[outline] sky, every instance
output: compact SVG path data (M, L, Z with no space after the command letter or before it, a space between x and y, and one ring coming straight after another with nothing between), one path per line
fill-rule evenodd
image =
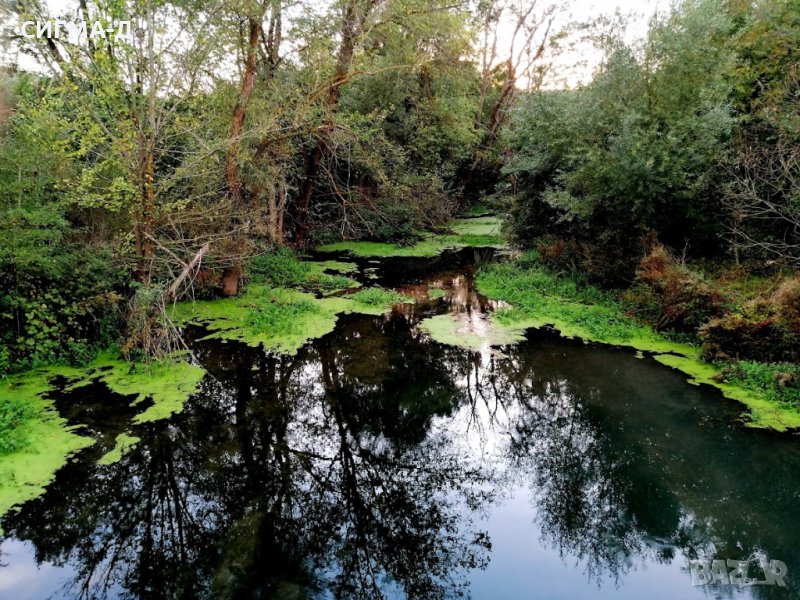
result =
M588 21L604 15L611 16L617 11L635 16L629 20L627 35L629 42L644 35L647 30L647 24L651 16L657 11L665 11L669 6L671 0L566 0L566 12L561 15L558 24L562 26L571 21ZM545 85L550 88L575 87L590 80L601 59L601 54L591 46L585 45L564 52L553 62L554 74ZM65 10L73 11L76 4L75 0L45 0L52 14L63 14ZM37 66L33 60L28 57L19 56L19 65L25 69L37 70ZM507 24L509 31L507 35L500 37L510 37L510 30L514 28ZM3 24L3 28L12 26L16 24ZM330 0L319 0L324 3Z
M629 43L646 36L649 19L657 12L663 14L667 12L672 0L567 0L567 14L563 17L563 22L573 22L588 21L605 16L613 16L617 11L624 15L631 15L628 21L628 26L625 37ZM581 45L570 51L566 51L554 61L555 76L544 86L554 88L569 87L573 88L590 81L594 71L600 63L602 56L598 50L588 45Z

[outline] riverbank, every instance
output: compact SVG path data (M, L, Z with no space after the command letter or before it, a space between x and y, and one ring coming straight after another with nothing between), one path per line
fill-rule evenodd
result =
M198 390L206 371L195 362L189 352L178 353L153 362L127 362L116 349L108 349L83 366L52 365L20 372L0 379L0 515L42 494L69 457L97 442L81 423L70 423L60 415L53 398L59 392L76 390L95 384L104 385L110 393L128 397L133 414L126 430L116 435L111 449L100 457L99 463L106 465L117 461L139 441L136 431L141 424L167 418L182 410L187 399ZM289 251L259 257L252 265L252 281L241 295L233 298L178 303L169 315L178 327L202 327L208 339L241 342L277 354L293 354L306 343L333 330L339 315L353 313L378 315L390 310L393 305L414 300L378 286L363 287L349 276L357 265L339 261L305 261Z
M746 425L784 432L800 428L800 413L794 387L777 384L777 376L791 366L747 361L732 364L708 362L702 359L699 347L665 335L629 315L619 295L599 289L571 277L552 275L532 252L509 261L482 263L476 252L476 284L479 292L497 303L479 330L464 333L451 314L432 315L419 322L419 329L440 343L476 350L518 343L530 328L555 327L563 337L635 349L686 375L692 383L710 385L747 407ZM320 257L333 252L337 259L309 260L288 251L266 254L253 260L248 287L237 297L177 303L170 315L179 328L196 328L202 334L196 339L238 342L278 355L294 355L308 343L333 331L340 317L347 314L381 315L400 304L414 303L414 298L375 283L374 264L408 260L418 261L450 251L472 247L505 248L498 217L485 216L457 220L449 231L425 234L416 245L406 246L372 242L348 242L321 248ZM101 455L100 464L111 464L138 443L137 428L143 423L168 418L179 411L197 389L206 372L186 352L157 363L128 363L109 350L84 366L49 366L0 379L0 514L41 494L70 456L95 442L77 422L67 422L57 411L53 398L59 392L101 383L112 393L129 397L133 415L126 430L115 434L110 448ZM436 287L427 290L427 301L445 300L446 292Z
M492 264L477 275L476 281L479 291L491 299L506 301L511 307L498 310L491 318L496 324L511 331L551 326L567 337L579 338L586 341L632 348L651 355L658 361L689 376L689 382L714 386L728 398L741 402L749 411L744 417L749 427L769 428L781 432L800 428L800 395L793 385L782 384L780 374L797 368L790 364L749 361L711 363L702 359L699 346L675 340L627 314L619 293L601 290L571 277L554 275L543 266L535 253L528 253L513 261Z

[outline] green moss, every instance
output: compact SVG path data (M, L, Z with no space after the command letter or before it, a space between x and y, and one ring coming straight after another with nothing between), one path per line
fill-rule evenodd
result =
M305 283L301 285L304 289L331 292L360 287L360 284L354 280L344 275L338 274L329 274L324 271L335 271L338 273L350 273L357 269L357 266L352 263L347 263L335 261L325 261L321 262L309 262L310 269ZM339 269L345 269L343 272Z
M761 428L769 428L782 432L787 430L800 428L800 410L796 404L775 401L770 395L759 389L748 389L747 385L740 382L725 382L723 371L718 367L694 358L671 355L656 355L655 359L690 376L690 382L694 384L707 384L720 389L725 397L741 402L749 408L749 412L747 416L747 426Z
M41 494L59 469L71 454L94 443L93 439L75 434L76 426L68 426L65 420L58 415L47 395L55 389L54 381L59 377L67 380L66 390L78 390L96 381L102 381L115 393L134 397L133 404L147 402L151 405L132 419L136 424L166 418L182 409L185 402L196 389L205 372L202 368L189 363L180 355L159 362L132 364L117 358L110 352L99 356L85 367L55 366L38 369L0 380L0 406L22 403L29 407L29 416L18 423L13 433L17 448L0 458L0 516L12 508Z
M321 246L318 250L322 252L347 252L354 256L363 257L434 257L447 249L446 245L428 239L420 241L412 246L401 246L388 243L364 241L351 241L337 242Z
M726 379L722 369L700 359L699 351L695 346L670 340L649 327L625 315L621 304L613 294L592 287L577 279L557 276L547 271L537 263L535 255L529 253L516 262L491 265L477 275L477 286L480 292L493 299L511 303L511 307L497 312L492 317L497 323L513 330L553 326L563 335L594 342L629 347L654 354L657 360L690 376L691 383L712 385L722 391L724 396L742 403L749 408L748 426L771 428L780 431L800 427L800 410L796 403L787 401L786 391L782 397L776 397L774 388L767 389L763 374Z
M149 422L167 418L183 409L184 404L197 389L206 372L200 367L187 362L178 357L147 364L142 363L132 364L120 360L104 362L90 377L99 374L99 378L114 392L125 395L137 395L132 404L139 404L147 401L151 403L149 407L134 417L133 422L138 423Z
M80 368L62 366L53 368L53 372L69 380L67 390L75 390L97 381L103 382L113 392L127 396L134 396L133 405L149 402L150 406L133 418L136 423L149 422L169 417L182 409L185 402L196 390L205 373L204 369L188 362L181 352L160 361L145 363L132 363L117 357L111 351L100 355L86 366Z
M278 251L258 256L253 260L249 268L249 272L255 281L268 284L274 287L294 287L312 291L334 291L358 287L358 283L344 275L338 274L331 275L326 272L331 271L338 273L347 273L352 272L358 267L351 263L332 261L317 262L305 261L288 249L282 249Z
M0 456L5 455L26 446L30 442L23 433L22 425L37 416L39 412L24 396L9 392L6 386L0 386Z
M285 336L302 332L303 322L319 313L322 309L314 301L307 299L299 299L295 301L288 299L276 298L253 306L252 310L247 314L246 324L253 332Z
M428 334L431 338L440 343L477 351L496 346L518 343L524 339L524 329L504 326L487 319L479 318L477 322L457 315L449 314L444 314L425 319L419 324L420 329Z
M621 306L612 295L574 280L554 275L539 266L520 267L516 262L491 264L477 275L476 281L479 291L490 298L510 303L513 307L499 310L493 317L499 324L519 328L536 328L553 325L565 337L575 337L590 341L631 347L639 350L653 352L670 352L691 356L698 356L698 350L692 346L668 340L650 328L625 315Z
M130 435L127 433L123 432L116 437L115 446L112 450L105 454L98 462L102 465L106 465L116 463L121 459L123 454L140 442L140 437Z
M463 216L467 218L472 218L490 216L493 211L488 205L479 202L472 205L464 211Z
M416 244L408 246L400 246L389 243L362 241L353 241L339 242L322 246L318 251L325 252L348 252L354 256L365 257L435 257L447 250L459 249L467 247L491 247L500 248L504 247L504 242L500 232L500 220L496 217L483 217L474 219L460 219L451 223L452 234L436 234L424 233Z
M346 274L355 272L358 270L358 266L354 263L340 261L328 260L326 261L318 261L310 263L320 272L324 272L328 271L342 274Z
M485 216L477 218L469 218L456 220L451 224L451 228L455 234L460 235L483 236L490 236L495 239L499 239L501 235L501 228L502 224L499 218L495 216Z
M261 346L276 353L293 354L309 341L320 337L334 330L338 314L354 312L379 315L387 311L396 300L395 295L376 297L374 291L369 294L318 298L309 293L283 288L270 288L264 285L252 284L241 295L234 298L178 304L171 317L179 324L195 323L205 326L210 332L206 339L236 340L255 347Z
M30 415L14 428L14 437L18 442L18 448L0 458L0 516L11 508L39 495L72 453L93 443L92 439L77 435L57 413L45 396L54 389L52 381L59 377L68 379L68 389L79 389L97 380L103 381L113 392L135 396L134 404L149 400L152 405L134 418L135 423L165 418L180 410L204 374L202 369L177 358L166 362L132 366L105 353L85 367L56 366L35 370L0 381L0 405L23 402L29 407Z

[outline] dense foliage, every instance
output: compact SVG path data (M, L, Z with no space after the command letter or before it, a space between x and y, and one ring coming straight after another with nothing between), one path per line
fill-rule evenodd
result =
M796 5L790 1L745 3L714 0L689 0L663 20L655 20L641 48L628 46L613 32L602 39L606 59L593 82L579 90L531 95L516 111L506 139L513 153L504 170L509 177L507 192L513 199L512 231L521 245L534 246L546 236L559 238L560 244L550 244L553 257L586 271L598 282L620 284L632 281L638 260L648 251L654 234L664 243L695 256L720 256L726 250L744 251L794 264L798 261L797 162L797 41L800 30Z
M592 22L579 29L604 57L590 83L567 91L542 85L563 32L558 7L507 0L480 3L412 0L337 0L330 2L151 0L97 0L73 5L106 22L132 20L135 35L129 39L14 38L0 75L0 374L41 363L84 360L99 348L117 343L128 355L157 355L172 342L163 307L182 297L236 295L251 278L280 286L288 280L315 293L345 286L346 278L312 272L286 251L355 239L409 246L427 230L442 231L448 220L477 200L505 210L512 239L522 248L538 247L543 264L575 271L604 286L634 284L632 311L662 328L727 336L733 319L699 276L671 270L672 280L647 280L644 259L663 243L676 255L756 262L757 269L796 268L800 259L800 112L798 108L800 17L795 0L688 0L652 20L647 38L629 44L620 26ZM50 11L46 2L28 1L11 4L10 19L43 21L69 15ZM795 322L767 311L791 346ZM751 324L766 317L754 307L735 316Z

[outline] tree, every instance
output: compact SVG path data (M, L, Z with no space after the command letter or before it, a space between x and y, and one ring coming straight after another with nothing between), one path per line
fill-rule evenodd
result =
M780 1L772 3L734 4L727 8L738 25L729 43L737 54L736 68L732 73L732 100L740 115L740 125L735 136L725 198L728 217L728 237L737 260L741 254L754 255L796 266L800 265L800 156L797 149L800 142L800 115L796 91L800 82L797 48L800 43L800 18L792 2Z
M731 24L714 1L685 3L665 19L654 22L640 54L617 38L607 38L605 62L593 81L584 88L569 92L544 92L532 95L517 111L507 141L514 153L505 168L515 194L515 235L523 245L533 245L544 233L570 239L572 260L586 268L594 278L616 284L629 280L644 249L641 239L651 229L667 243L681 248L689 243L698 250L712 251L719 246L719 186L725 152L735 121L728 104L728 78L734 57L724 42Z
M240 91L233 111L225 163L225 178L228 191L234 211L244 212L242 185L237 166L237 157L238 139L242 132L246 112L255 84L258 54L262 41L264 16L268 7L267 1L255 5L247 15L247 29L248 33L245 54L245 62ZM228 268L223 276L223 294L231 296L236 294L243 276L242 260L244 255L244 248L249 228L244 224L238 222L237 241L232 266ZM274 37L274 24L271 28Z
M507 0L502 2L478 3L478 15L481 39L480 52L480 80L475 125L481 136L481 143L476 149L464 176L463 186L466 197L473 199L483 190L490 189L497 178L498 161L489 159L490 154L495 151L500 131L506 121L508 113L515 103L520 85L524 85L529 92L538 90L547 69L543 62L551 37L553 25L560 8L556 3L543 4L537 0L530 2L522 2L518 0ZM505 38L510 29L511 35Z
M138 276L141 282L148 283L153 278L155 239L159 197L183 174L170 162L170 140L189 124L184 120L176 127L185 106L201 88L203 71L209 68L215 47L212 33L217 5L204 4L204 10L198 14L195 2L167 2L156 0L141 2L100 2L80 4L81 13L108 24L130 19L134 34L129 42L113 35L99 39L90 38L73 43L67 35L19 40L23 48L49 66L61 101L70 102L72 113L65 120L64 127L74 130L74 144L83 149L84 164L79 185L72 195L78 207L104 209L113 213L126 212L132 216ZM39 3L21 4L20 20L55 21ZM59 15L59 20L66 21L67 15ZM73 127L80 124L80 133Z

